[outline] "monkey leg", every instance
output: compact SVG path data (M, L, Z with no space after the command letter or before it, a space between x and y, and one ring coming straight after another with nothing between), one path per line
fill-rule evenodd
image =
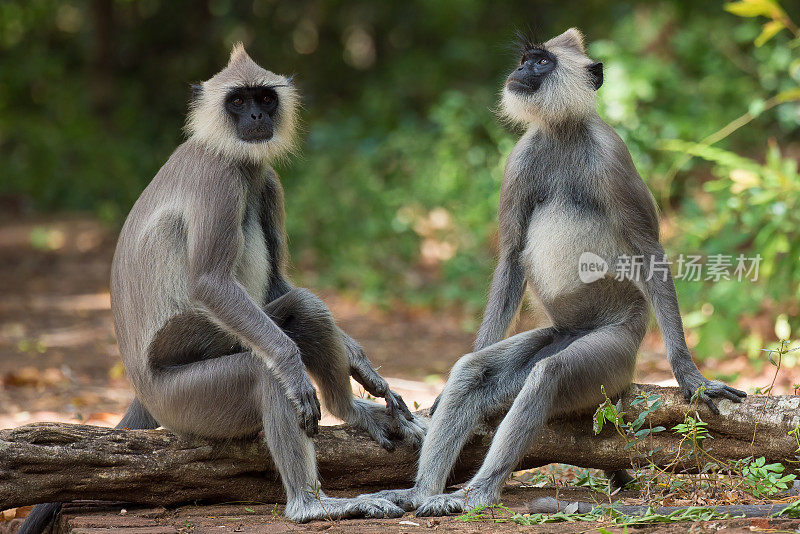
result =
M242 352L163 369L153 375L151 383L143 389L143 397L164 426L178 433L214 438L227 438L253 436L263 427L265 441L279 473L287 495L286 516L297 521L307 521L315 519L357 517L392 517L401 515L403 511L389 501L378 499L340 499L328 498L319 487L315 454L312 441L299 426L296 412L278 379L261 359L249 352Z
M363 498L347 499L327 497L322 491L318 482L315 455L312 442L298 426L294 410L277 380L272 379L264 389L264 422L265 440L276 465L280 471L287 495L286 516L298 522L305 522L318 519L335 519L353 517L368 517L372 518L399 517L404 514L402 510L388 500L376 498Z
M487 417L501 412L509 406L522 387L529 372L540 359L552 354L556 347L566 344L569 338L557 334L555 328L549 327L518 334L477 352L468 354L459 359L451 370L449 378L441 395L438 409L433 416L421 452L415 485L410 489L380 491L374 495L391 500L407 510L415 509L428 497L442 492L458 456L479 422Z
M424 424L414 418L409 419L399 410L389 410L374 402L354 398L350 381L351 362L348 356L343 333L336 325L326 305L310 291L296 288L265 306L265 311L284 331L298 345L304 364L319 386L325 405L331 413L352 425L366 430L375 441L388 450L394 450L396 440L408 442L415 445L421 444L424 434ZM385 381L375 373L385 386Z
M479 470L464 488L452 494L442 494L429 497L417 509L417 516L436 516L460 512L479 505L489 505L498 502L501 487L515 467L539 430L552 417L593 407L602 401L601 385L605 387L606 394L613 396L624 390L630 383L634 369L637 350L644 333L645 320L635 321L601 327L576 338L556 353L538 361L524 380L524 385L497 430L484 462Z

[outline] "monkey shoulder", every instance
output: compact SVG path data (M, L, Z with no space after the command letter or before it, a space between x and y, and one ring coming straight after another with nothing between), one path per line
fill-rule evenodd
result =
M244 214L246 195L240 175L241 171L234 165L194 143L187 141L177 147L138 199L125 222L120 237L120 244L127 243L124 247L117 246L119 256L126 255L147 256L156 251L160 254L180 254L184 251L188 237L193 228L208 227L207 221L218 228L219 224L211 221L226 221L232 213Z
M630 153L623 140L612 127L600 119L595 129L598 142L603 148L599 171L602 187L597 190L602 194L600 198L613 214L613 221L621 232L627 234L635 233L640 236L658 239L659 235L657 210L655 199L637 170Z

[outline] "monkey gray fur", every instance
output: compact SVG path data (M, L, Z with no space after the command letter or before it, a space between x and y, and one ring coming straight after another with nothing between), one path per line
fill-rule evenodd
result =
M541 427L553 416L590 409L602 401L601 384L609 396L616 396L631 384L637 352L647 328L651 306L662 332L673 372L688 400L703 385L701 399L716 411L712 397L739 402L746 393L702 377L686 346L674 285L669 273L652 275L646 260L641 277L614 278L614 273L587 284L579 278L579 259L585 251L610 259L628 255L662 260L657 213L653 198L636 170L624 142L595 112L595 91L602 83L602 65L587 58L581 33L573 28L539 46L525 42L519 66L509 75L502 92L502 111L507 119L523 124L527 129L508 158L501 190L499 214L500 258L493 277L488 302L473 351L456 362L438 403L422 448L415 486L404 490L388 490L376 493L421 516L437 516L498 502L500 489ZM462 449L479 420L505 413L481 468L461 490L444 495L446 481ZM553 325L504 338L517 313L527 284L551 317Z
M122 229L113 262L111 284L112 308L120 351L137 396L122 425L132 428L165 427L179 434L219 438L255 437L261 429L287 494L286 516L297 521L358 516L395 518L404 512L386 499L370 497L350 499L330 498L320 491L312 437L316 432L321 409L309 373L317 380L326 408L343 420L368 432L380 445L391 450L399 439L419 445L424 435L424 423L413 416L402 400L374 370L358 343L338 328L324 303L307 290L292 287L284 272L287 258L282 187L269 162L286 153L292 145L298 96L289 79L260 68L238 44L224 69L196 89L187 121L188 140L177 148L134 205ZM55 513L52 503L38 508L25 532L39 532ZM350 375L372 395L385 398L386 406L353 397Z

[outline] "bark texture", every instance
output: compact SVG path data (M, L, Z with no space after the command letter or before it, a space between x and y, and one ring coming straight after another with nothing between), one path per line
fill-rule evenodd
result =
M40 423L0 431L0 510L42 502L84 500L122 501L166 506L192 502L225 502L240 501L283 502L284 492L266 447L255 440L221 442L181 438L163 430L118 430L82 425ZM798 459L796 435L787 434L800 423L800 396L749 397L741 404L719 401L720 415L715 415L703 405L696 409L714 437L705 441L705 449L718 460L733 460L751 456L764 456L770 462ZM405 446L389 453L370 440L366 434L346 426L323 427L315 440L321 481L325 490L407 486L415 475L417 452ZM555 462L606 469L630 468L631 451L624 449L624 440L608 427L599 436L593 435L591 414L553 421L537 438L520 463L520 470ZM692 410L677 389L649 385L634 385L619 402L630 422L641 409L629 403L641 391L660 394L664 406L650 416L648 425L670 428L684 420L684 415ZM482 460L493 435L488 425L466 447L452 476L452 483L465 481ZM647 450L662 448L652 459L663 466L679 457L680 436L667 430L644 443ZM690 458L677 462L679 468L695 469L699 461Z

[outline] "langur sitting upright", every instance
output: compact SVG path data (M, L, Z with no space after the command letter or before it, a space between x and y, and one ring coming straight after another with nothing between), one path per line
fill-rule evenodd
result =
M499 214L500 258L492 280L489 299L473 352L462 357L454 366L436 407L421 453L415 486L405 490L388 490L377 494L416 512L418 516L442 515L498 502L501 487L543 425L554 416L595 408L602 400L601 385L609 396L619 395L631 383L638 349L647 328L651 306L661 329L672 370L687 400L701 388L700 399L716 412L712 397L739 402L746 393L703 377L691 357L685 341L674 285L668 269L651 267L663 259L656 207L621 138L595 112L595 92L602 84L602 65L587 57L580 31L571 29L543 44L524 43L519 65L509 74L502 92L502 108L507 118L527 128L508 158L501 190ZM462 490L443 495L451 469L479 420L504 414L482 466ZM618 279L613 271L596 280L582 280L579 271L582 253L591 253L613 265L614 259L642 257L642 274ZM554 324L504 339L529 285Z
M282 187L269 162L289 151L293 139L298 95L290 80L259 67L237 44L226 68L196 88L187 121L188 140L178 147L135 203L121 231L112 266L111 302L120 351L137 396L119 427L140 428L164 427L179 434L218 438L254 437L261 429L287 494L286 516L298 522L325 518L402 516L403 510L381 498L336 499L319 494L315 453L311 437L317 432L321 409L309 373L317 380L326 408L343 420L366 431L382 446L391 450L398 439L420 444L425 430L372 367L358 343L338 328L325 304L308 290L293 287L285 274L287 258ZM58 509L58 503L35 509L22 532L39 532ZM386 406L353 397L350 384L351 375L372 395L385 398Z

